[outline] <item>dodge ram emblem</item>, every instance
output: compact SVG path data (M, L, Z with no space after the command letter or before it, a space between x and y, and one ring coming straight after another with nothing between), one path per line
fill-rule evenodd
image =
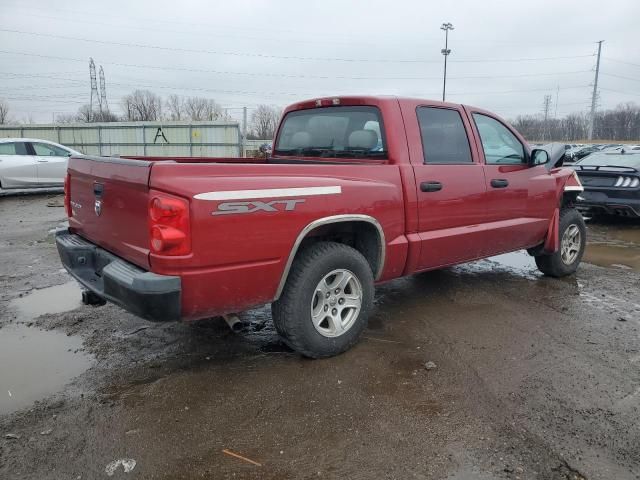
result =
M101 200L95 200L94 207L94 209L96 216L101 216L102 206Z

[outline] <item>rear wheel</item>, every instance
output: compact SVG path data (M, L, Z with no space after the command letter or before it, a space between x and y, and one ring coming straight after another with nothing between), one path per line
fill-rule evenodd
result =
M374 287L371 268L362 254L353 248L343 244L331 242L319 242L305 249L296 257L280 299L272 304L273 319L277 330L289 346L303 355L313 358L330 357L346 351L357 342L362 332L366 328L368 317L372 307Z
M578 211L572 208L562 209L560 215L559 228L560 248L555 253L548 255L539 255L534 258L539 270L546 275L557 277L569 275L575 272L583 256L586 243L586 229L583 217Z

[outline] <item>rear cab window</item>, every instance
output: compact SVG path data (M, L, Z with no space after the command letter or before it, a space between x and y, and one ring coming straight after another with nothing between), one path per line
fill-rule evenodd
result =
M366 106L335 106L293 111L287 113L282 122L274 150L274 155L283 156L298 156L328 158L364 158L387 159L387 149L381 115L378 107Z

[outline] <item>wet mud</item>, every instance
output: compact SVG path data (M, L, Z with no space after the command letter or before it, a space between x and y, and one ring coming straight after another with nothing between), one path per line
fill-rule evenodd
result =
M589 222L588 259L574 276L559 280L543 277L524 251L389 282L377 290L374 313L359 345L343 355L322 361L309 361L290 351L276 336L267 306L242 315L243 329L236 335L220 318L189 324L151 324L110 305L95 307L79 305L74 285L61 269L48 232L65 218L60 209L46 207L47 197L0 198L0 214L10 228L0 232L0 348L10 345L1 361L15 368L8 374L0 370L0 382L23 375L26 385L37 384L29 369L34 364L65 374L44 390L33 392L29 401L0 410L0 478L41 479L76 478L232 478L277 479L319 478L532 479L636 479L640 470L640 426L637 420L640 407L640 273L625 248L638 248L637 224Z

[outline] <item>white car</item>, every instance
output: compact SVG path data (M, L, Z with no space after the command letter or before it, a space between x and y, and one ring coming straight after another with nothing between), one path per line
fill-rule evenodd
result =
M25 138L1 138L0 143L0 189L7 189L48 188L63 186L66 174L68 158L73 155L83 155L77 151L50 141Z

